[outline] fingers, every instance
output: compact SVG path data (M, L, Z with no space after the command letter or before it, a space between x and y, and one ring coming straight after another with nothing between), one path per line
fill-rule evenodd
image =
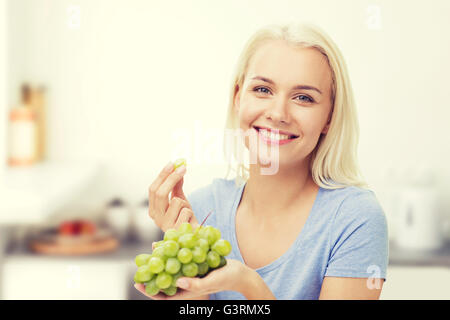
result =
M182 208L186 208L190 209L191 208L188 202L180 198L176 197L175 197L170 200L170 202L169 207L164 215L160 217L158 217L158 219L162 219L161 224L163 230L166 230L173 227L175 224L178 218L181 213Z
M183 176L180 181L177 182L172 191L171 198L176 197L180 198L184 200L187 200L182 188L183 186L184 180Z
M164 169L160 172L158 176L154 181L149 188L149 212L151 217L153 218L153 214L155 209L155 203L156 193L163 182L170 174L173 170L173 165L170 161Z
M168 199L169 193L173 190L175 186L181 179L185 173L186 169L184 165L173 172L164 180L155 193L154 204L156 212L165 212L168 207Z
M185 222L191 223L190 222L191 219L194 215L193 211L189 208L186 208L186 207L182 209L181 210L178 217L178 218L175 223L174 228L177 229L178 229L181 224Z
M211 276L209 277L199 278L195 277L191 278L192 277L182 277L177 280L177 286L180 291L184 292L188 292L195 296L207 294L218 291L214 289L216 280Z
M192 226L194 229L200 226L199 222L198 221L195 216L195 215L194 213L191 217L191 218L189 222Z
M211 285L210 281L205 278L201 279L197 278L193 278L183 277L177 280L177 284L178 288L177 293L173 296L168 296L162 293L152 296L148 294L145 290L145 284L136 283L134 285L137 290L147 297L156 300L186 300L195 298L209 294L207 291L215 292L211 289ZM187 285L186 283L183 285L183 280L187 280ZM183 287L186 287L186 289L181 288ZM178 284L182 285L178 287Z

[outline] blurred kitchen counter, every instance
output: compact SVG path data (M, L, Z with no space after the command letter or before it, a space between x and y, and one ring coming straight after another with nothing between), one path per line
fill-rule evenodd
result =
M450 268L450 239L449 238L439 250L429 251L413 250L401 248L396 245L394 241L391 241L389 245L389 265L398 266L421 266L446 267Z
M115 251L98 254L73 256L44 255L33 252L24 245L14 246L10 245L6 247L5 258L36 257L47 259L57 259L96 260L120 260L133 261L136 255L143 253L152 253L151 243L145 243L135 240L123 241ZM428 251L410 250L399 248L392 240L389 246L389 265L398 266L427 266L446 267L450 268L450 238L441 249L433 251Z
M117 260L132 261L133 264L135 256L141 253L152 253L152 243L145 243L135 240L131 240L129 241L122 241L117 249L109 252L100 253L96 254L80 255L66 256L68 255L47 255L34 252L24 244L17 245L13 244L8 245L4 254L4 259L19 259L23 257L30 258L36 257L34 258L53 260L87 260L85 261L94 260Z

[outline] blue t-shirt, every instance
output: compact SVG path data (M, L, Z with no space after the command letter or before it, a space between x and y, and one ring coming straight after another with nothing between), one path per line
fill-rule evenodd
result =
M277 299L289 300L306 299L311 300L319 298L322 282L325 276L382 279L386 279L386 272L388 261L388 241L387 224L384 212L372 191L353 186L333 190L320 188L305 224L295 241L285 253L273 262L256 270L271 290ZM236 186L235 181L217 178L210 184L194 191L187 197L200 224L209 212L214 211L205 223L220 229L223 238L231 242L232 252L226 257L244 262L239 249L235 229L235 216L246 183ZM243 295L234 291L223 291L210 295L210 299L246 299Z

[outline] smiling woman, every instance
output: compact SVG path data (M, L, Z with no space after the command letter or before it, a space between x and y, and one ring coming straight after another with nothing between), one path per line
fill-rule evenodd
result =
M388 257L388 239L385 215L373 192L366 188L358 169L356 158L358 127L355 104L344 61L335 44L319 28L303 25L264 27L250 39L240 57L232 86L227 123L227 129L250 132L249 138L241 141L257 161L248 167L238 162L235 179L214 179L212 183L193 192L186 198L182 190L184 172L162 171L150 188L150 203L154 203L150 216L157 216L161 226L167 228L184 220L194 225L203 220L210 211L215 213L208 218L208 224L219 229L223 238L230 242L232 249L225 266L200 279L184 277L177 280L177 284L182 290L170 299L210 298L218 299L378 299L386 273ZM265 173L260 150L253 148L255 136L259 146L269 146L275 153L276 171ZM170 190L183 201L167 201Z

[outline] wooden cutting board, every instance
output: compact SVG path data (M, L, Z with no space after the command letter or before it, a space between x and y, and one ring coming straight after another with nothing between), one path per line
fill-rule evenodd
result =
M29 243L30 249L37 253L51 255L64 255L68 256L97 254L112 251L118 248L119 244L119 240L107 229L98 229L96 233L92 235L62 236L55 229L50 229L38 234L31 239Z

